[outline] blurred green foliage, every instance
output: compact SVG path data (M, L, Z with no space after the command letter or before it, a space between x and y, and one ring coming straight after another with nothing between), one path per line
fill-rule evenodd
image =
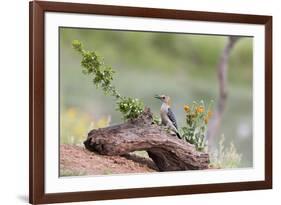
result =
M94 119L88 114L84 112L79 111L75 108L71 107L73 108L64 109L64 107L61 112L60 121L60 143L65 144L72 144L76 145L78 144L82 144L83 142L86 138L89 131L93 129L101 128L106 127L110 124L110 120L111 120L109 116L104 116L99 119Z
M147 32L137 32L104 30L65 28L61 28L62 43L71 43L73 39L78 39L84 42L87 48L97 50L97 54L102 53L107 60L107 65L123 64L144 69L166 70L171 72L175 69L182 69L179 67L186 67L196 75L212 74L217 65L220 54L226 42L227 38L223 36L180 34L159 33ZM251 79L252 57L252 38L246 37L235 46L234 51L235 54L231 56L230 63L230 72L235 74L229 74L230 80L240 83ZM241 72L242 75L236 75ZM120 61L122 58L122 64Z
M172 99L172 108L176 115L179 127L185 126L186 115L182 110L183 102L198 101L202 99L207 102L213 98L215 107L217 102L218 92L217 67L220 55L227 41L227 36L183 34L175 34L155 32L140 32L105 30L97 29L65 28L61 27L59 31L60 41L60 95L61 119L65 120L64 114L68 109L73 108L81 113L89 115L91 119L97 120L110 115L110 124L120 123L122 116L121 112L116 112L115 102L111 100L92 86L92 82L85 75L81 75L80 63L82 58L74 52L71 44L73 39L80 39L87 50L95 50L96 55L105 57L107 65L111 65L116 71L112 82L124 96L138 97L143 102L150 107L153 113L158 113L161 105L153 97L155 93L169 95ZM237 153L242 153L243 157L239 166L241 167L252 166L252 141L252 106L253 42L252 37L243 37L237 43L231 53L229 65L228 82L229 93L226 108L219 133L226 136L225 143L229 144L231 141L237 148ZM70 125L64 130L64 138L72 138L73 132ZM219 137L211 142L215 147L219 148ZM83 133L87 132L89 124L87 122ZM79 122L80 116L77 116Z

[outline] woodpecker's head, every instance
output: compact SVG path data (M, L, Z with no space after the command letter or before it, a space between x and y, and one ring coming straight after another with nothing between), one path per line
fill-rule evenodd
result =
M165 95L155 95L155 98L160 99L162 102L167 104L170 105L171 103L170 97Z

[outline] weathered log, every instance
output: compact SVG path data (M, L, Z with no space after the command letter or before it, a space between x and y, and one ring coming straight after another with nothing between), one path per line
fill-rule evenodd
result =
M152 114L148 108L142 115L136 119L117 125L90 131L87 138L84 143L85 147L89 150L105 155L123 155L135 151L143 150L147 151L149 156L154 162L160 171L194 170L199 169L207 169L209 162L209 155L206 153L197 151L193 145L181 140L169 133L161 126L152 123L153 121Z

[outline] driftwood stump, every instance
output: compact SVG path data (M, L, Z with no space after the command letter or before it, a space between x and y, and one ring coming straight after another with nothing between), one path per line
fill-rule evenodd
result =
M207 153L196 151L194 146L170 134L162 127L152 123L153 121L152 114L149 109L146 109L144 113L139 117L137 119L131 120L122 124L94 130L90 131L87 138L84 143L85 146L88 150L96 152L103 155L122 155L130 153L130 152L143 150L147 151L149 156L154 162L160 171L194 170L199 169L207 169L209 162L209 156Z

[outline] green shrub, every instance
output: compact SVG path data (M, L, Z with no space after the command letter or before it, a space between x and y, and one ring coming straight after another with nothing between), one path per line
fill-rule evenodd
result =
M181 130L181 135L183 139L190 143L195 145L197 150L202 151L204 150L207 145L206 137L205 137L207 129L208 121L212 114L211 109L211 104L212 106L211 102L206 109L205 104L203 100L202 100L198 103L194 101L191 106L187 105L183 106L186 113L186 126L182 127Z
M144 106L142 102L139 99L127 97L123 97L122 100L118 101L117 102L117 110L121 112L123 114L123 118L126 120L128 119L132 119L136 118L143 112Z
M87 75L91 76L94 84L97 88L101 88L105 95L109 95L115 98L117 106L117 110L121 112L125 120L136 118L142 113L144 109L144 105L139 99L135 98L121 96L119 92L117 91L116 87L112 85L113 77L115 71L109 66L105 65L104 61L102 57L98 55L93 51L88 51L84 50L81 42L75 39L72 43L73 48L77 51L82 55L81 65L83 68L82 72Z
M210 154L210 158L211 164L210 162L210 167L215 168L235 168L239 167L240 164L242 159L242 154L237 153L237 150L233 142L230 143L226 148L225 143L225 138L223 134L219 142L219 146L218 149L211 153Z

